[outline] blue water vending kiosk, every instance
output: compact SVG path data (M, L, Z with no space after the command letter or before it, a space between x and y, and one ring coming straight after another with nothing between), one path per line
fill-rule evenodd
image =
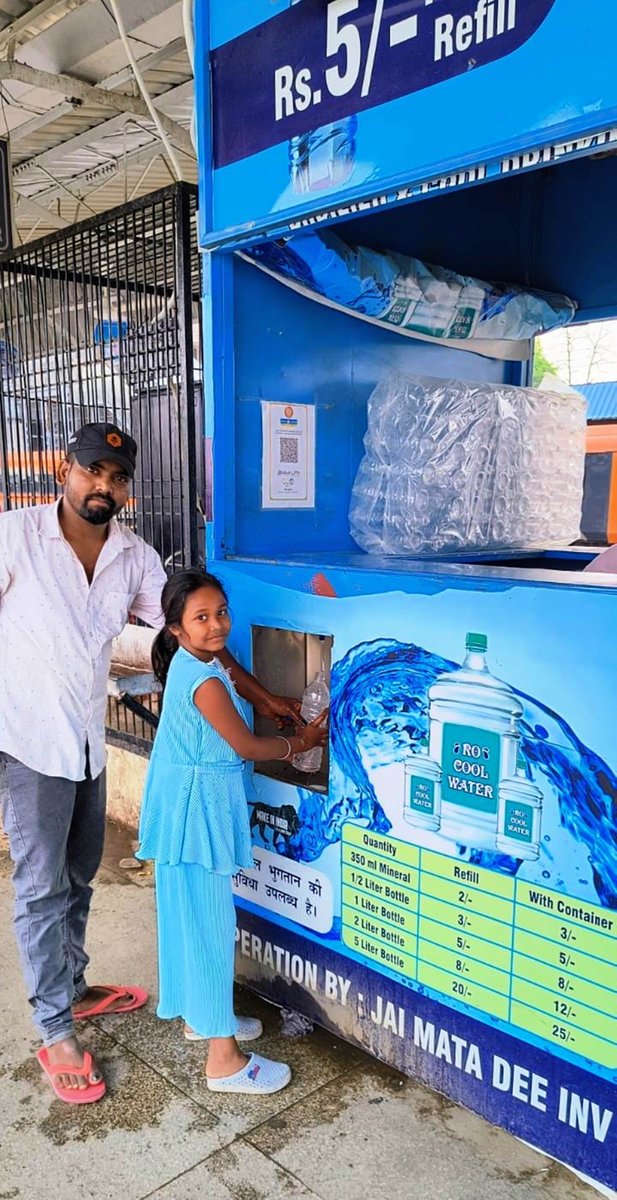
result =
M494 544L478 552L478 531L433 544L400 530L400 512L431 509L439 490L428 465L414 490L414 460L381 462L391 490L384 496L372 462L359 474L368 419L385 418L370 434L374 446L447 449L450 479L477 483L530 379L531 333L561 321L617 316L617 75L614 68L617 12L610 0L209 0L196 0L196 67L206 358L211 370L206 436L212 439L213 507L208 527L208 562L228 587L234 617L233 650L272 690L298 696L320 670L331 694L330 744L320 764L275 763L256 766L249 789L255 868L236 877L239 976L260 993L297 1010L605 1185L617 1188L617 578L580 572L591 553L555 547L555 531L578 492L560 473L567 457L533 421L571 412L570 445L578 445L582 410L573 397L534 398L518 461L508 449L504 478L519 469L517 501L492 512ZM548 446L543 479L548 534L545 542L518 535L533 482L527 454L540 438ZM467 428L494 401L493 441L482 441L480 466L458 436L453 403ZM422 418L426 445L405 422L411 401Z

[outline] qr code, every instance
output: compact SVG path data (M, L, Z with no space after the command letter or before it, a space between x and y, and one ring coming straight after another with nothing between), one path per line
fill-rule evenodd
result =
M298 437L286 437L284 436L280 438L280 462L288 464L298 464Z

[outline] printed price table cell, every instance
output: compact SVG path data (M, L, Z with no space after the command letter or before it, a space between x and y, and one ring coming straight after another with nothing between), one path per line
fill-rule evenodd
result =
M615 966L607 958L601 959L586 954L574 947L564 945L560 942L551 942L539 936L517 929L514 938L515 957L519 953L593 983L600 983L610 991L617 993L617 942L612 949L608 947L609 955L614 960ZM617 995L614 1001L617 1007Z
M358 953L366 956L381 965L399 973L410 979L416 979L417 966L415 957L392 947L373 940L365 935L343 925L342 930L343 943Z
M417 954L417 936L414 928L411 932L406 932L359 911L355 906L343 904L342 913L342 923L354 932L365 936L414 956ZM410 917L410 923L417 924L417 917Z
M598 983L587 981L561 968L555 968L519 954L513 958L513 974L519 977L553 992L562 999L583 1004L610 1015L617 1011L617 994ZM601 964L597 964L597 976L601 975Z
M418 951L419 961L431 964L460 977L466 982L477 983L505 996L509 996L511 977L509 971L505 972L497 969L485 963L477 961L464 953L450 950L421 938L419 942Z
M510 948L512 935L511 923L504 923L470 910L457 908L428 896L420 894L419 910L421 923L425 917L439 922L459 932L476 936L504 948Z
M360 850L355 847L343 844L342 857L343 864L362 871L379 881L391 887L401 886L417 890L419 881L419 873L417 868L404 864L396 864L387 859L383 859Z
M418 964L418 981L422 984L446 995L451 998L469 1005L489 1014L507 1020L508 1018L509 1002L508 998L472 982L468 982L459 977L439 968L421 961Z
M589 1059L594 1063L609 1069L617 1069L617 1044L609 1042L588 1032L572 1026L565 1021L518 1002L512 1002L511 1019L513 1024L558 1046Z
M349 822L344 825L343 836L343 843L358 848L369 856L379 856L397 864L401 864L418 868L420 861L420 851L417 847L393 838L372 832L361 826Z
M417 889L388 884L369 873L343 863L342 878L343 887L360 892L371 897L376 901L395 905L400 908L415 912L417 911Z
M499 946L483 939L424 917L422 921L422 935L424 939L460 954L468 955L481 962L489 963L501 970L510 973L511 959L511 952L509 946ZM505 937L509 940L510 932L504 925Z
M617 1045L617 1017L602 1013L590 1007L558 995L534 984L518 978L513 978L511 991L512 999L537 1009L557 1021L562 1021L584 1032L591 1031L598 1037Z
M517 903L516 908L516 929L529 932L553 942L564 949L593 956L603 961L615 962L614 941L602 934L565 920L555 915L529 908Z
M513 922L514 901L494 896L474 888L467 884L451 882L436 876L426 874L422 870L421 883L421 892L423 896L431 896L453 906L456 911L473 912L510 924Z
M617 936L617 913L586 902L580 901L545 888L538 888L526 882L516 881L516 897L517 905L523 905L549 913L558 919L586 930L590 929L613 937Z
M416 908L402 907L386 902L345 885L342 890L342 902L352 907L355 912L377 919L393 927L398 928L407 933L416 933L418 920Z
M497 896L510 901L514 899L515 883L512 879L487 869L474 866L435 852L423 850L421 859L423 876L427 874L435 875L460 887L472 887L486 892L491 896Z

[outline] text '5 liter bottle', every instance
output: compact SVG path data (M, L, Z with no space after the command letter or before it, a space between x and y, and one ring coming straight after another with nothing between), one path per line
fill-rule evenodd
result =
M466 639L466 656L461 669L440 675L429 689L430 756L442 767L441 796L441 833L449 839L468 846L495 851L496 847L499 788L501 780L515 776L522 706L509 686L491 675L486 664L487 640L486 635L470 633Z

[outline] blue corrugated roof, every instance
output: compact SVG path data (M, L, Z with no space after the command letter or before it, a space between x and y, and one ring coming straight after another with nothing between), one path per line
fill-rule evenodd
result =
M617 420L617 382L613 382L579 385L573 386L586 397L588 404L587 420Z

